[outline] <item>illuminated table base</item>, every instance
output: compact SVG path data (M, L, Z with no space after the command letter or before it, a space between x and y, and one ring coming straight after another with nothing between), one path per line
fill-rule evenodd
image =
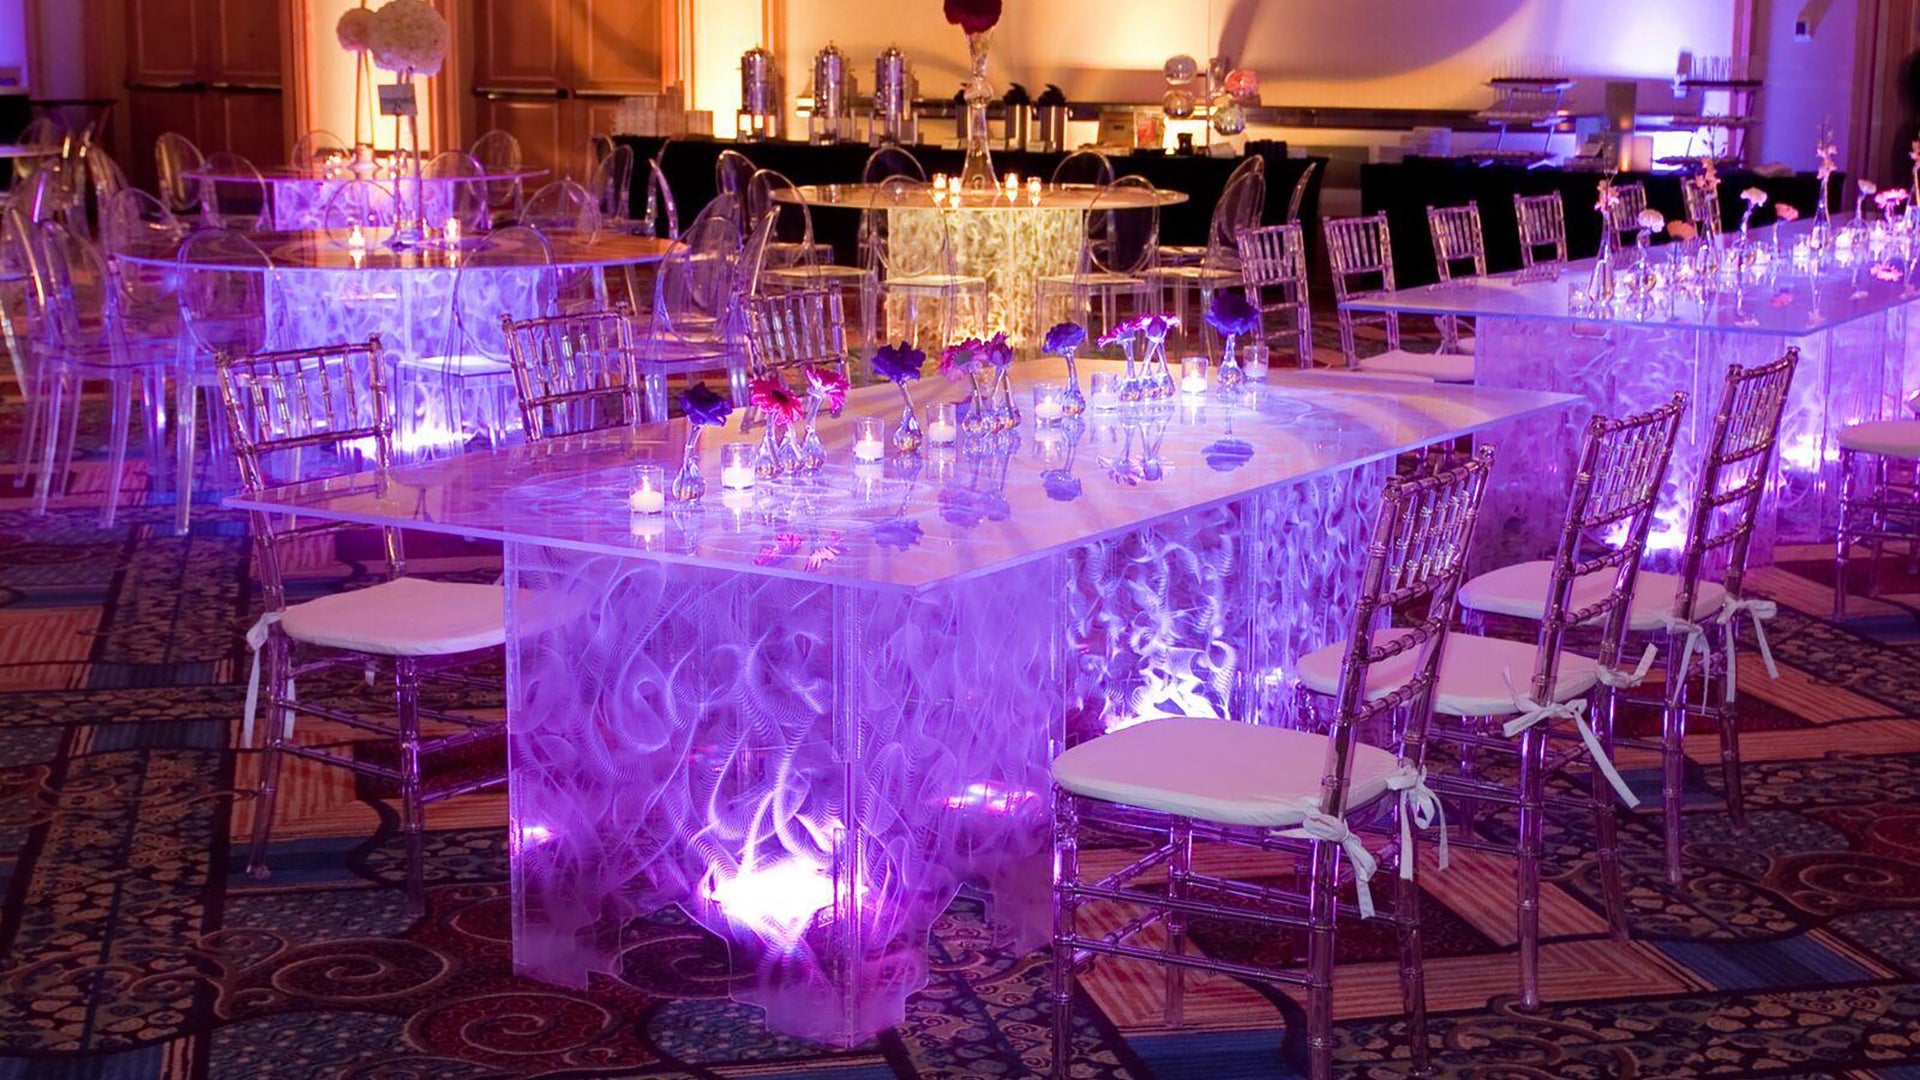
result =
M894 265L936 266L941 238L940 220L943 216L959 273L984 277L988 282L990 309L983 318L968 310L955 318L955 336L985 335L1004 331L1015 344L1035 343L1045 327L1034 327L1036 286L1041 277L1074 272L1082 243L1086 211L1077 207L1034 207L1015 202L1005 208L958 211L896 208L888 210L888 243L894 247ZM889 305L891 318L897 305Z

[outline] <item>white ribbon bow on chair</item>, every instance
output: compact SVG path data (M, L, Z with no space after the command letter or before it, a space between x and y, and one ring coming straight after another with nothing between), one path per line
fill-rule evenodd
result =
M1697 653L1701 655L1704 671L1710 645L1705 624L1684 620L1669 614L1663 617L1662 628L1670 634L1683 633L1687 636L1682 647L1680 664L1675 678L1683 683L1687 678L1693 657Z
M1735 656L1737 633L1732 621L1743 613L1749 616L1764 666L1769 678L1778 680L1779 674L1762 621L1774 618L1779 611L1775 601L1759 598L1736 598L1729 596L1714 620L1725 628L1725 644L1727 659L1724 697L1725 703L1732 704L1737 697L1736 664Z
M1648 675L1657 656L1657 645L1649 643L1636 667L1630 671L1603 667L1597 669L1597 678L1600 683L1614 689L1631 689L1643 683Z
M1442 803L1437 794L1426 783L1426 770L1404 761L1387 780L1387 790L1399 792L1400 876L1409 881L1414 877L1412 831L1415 825L1422 829L1438 827L1437 856L1439 869L1444 870L1449 866L1448 836Z
M1515 706L1520 714L1504 723L1503 732L1509 738L1515 737L1541 722L1552 719L1568 719L1573 722L1595 765L1628 808L1637 807L1639 801L1620 775L1586 718L1587 701L1583 698L1564 703L1539 703L1524 698L1513 686L1510 670L1506 676L1509 688L1513 692Z
M261 673L260 653L268 641L271 627L281 621L281 612L266 612L245 633L245 641L252 654L240 744L240 748L250 748L253 743L253 734L257 712Z
M1294 839L1314 839L1336 843L1343 849L1354 872L1357 902L1363 918L1375 918L1375 908L1368 882L1377 869L1377 860L1366 848L1360 837L1352 832L1345 821L1320 812L1318 801L1310 798L1302 802L1306 815L1299 826L1280 832L1281 836Z

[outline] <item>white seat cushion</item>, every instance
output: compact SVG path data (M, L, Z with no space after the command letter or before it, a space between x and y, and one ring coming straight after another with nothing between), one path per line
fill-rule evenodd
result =
M1920 421L1875 421L1848 426L1839 433L1838 442L1842 448L1862 452L1898 458L1920 458Z
M1063 789L1081 796L1223 824L1282 828L1302 822L1308 802L1319 796L1328 738L1308 732L1219 720L1180 717L1149 721L1087 741L1060 755L1053 764L1053 778ZM1388 778L1397 771L1397 758L1388 750L1355 742L1349 808L1360 807L1384 794Z
M1536 620L1544 617L1553 563L1543 560L1510 565L1476 577L1462 586L1458 603L1471 610ZM1681 583L1680 576L1643 570L1638 574L1629 619L1630 630L1649 631L1662 628L1667 615L1673 611ZM1600 602L1611 591L1613 571L1600 571L1576 579L1572 591L1572 606L1576 611ZM1717 612L1725 602L1726 591L1719 583L1703 580L1698 585L1690 619L1696 622Z
M1455 340L1455 349L1460 355L1473 356L1476 352L1476 338L1469 335L1463 335Z
M505 641L504 592L499 585L444 582L406 577L361 589L329 595L288 607L280 622L281 631L297 642L386 656L444 656L497 646Z
M1528 694L1538 652L1537 645L1451 631L1446 637L1433 706L1438 713L1462 716L1506 716L1520 712L1515 703L1516 690L1522 697ZM1336 693L1346 645L1340 641L1301 657L1297 671L1306 688L1322 694ZM1572 653L1560 653L1555 699L1563 703L1586 694L1598 681L1598 662ZM1369 698L1383 697L1409 681L1417 662L1416 649L1371 666L1367 691ZM1376 642L1409 633L1398 628L1375 635Z
M1474 380L1474 358L1469 354L1423 354L1394 349L1376 355L1360 358L1356 365L1360 371L1420 376L1437 382L1468 383Z

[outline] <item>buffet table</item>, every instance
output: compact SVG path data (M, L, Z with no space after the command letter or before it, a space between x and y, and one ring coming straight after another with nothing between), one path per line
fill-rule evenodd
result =
M1753 565L1767 565L1775 545L1826 541L1837 518L1837 433L1862 420L1904 415L1904 397L1920 385L1920 319L1909 318L1919 293L1907 280L1877 280L1863 257L1817 274L1783 273L1674 303L1672 312L1639 313L1626 303L1602 309L1573 303L1573 293L1588 288L1591 260L1577 261L1553 278L1528 280L1519 275L1498 275L1363 297L1346 304L1354 310L1465 316L1475 320L1478 385L1578 393L1603 414L1622 415L1655 407L1680 390L1693 398L1677 442L1661 512L1648 542L1652 551L1672 555L1684 542L1687 517L1728 364L1764 364L1797 347L1800 359L1782 422L1772 489L1763 502L1750 556ZM1491 496L1482 518L1520 523L1540 512L1524 498L1505 504ZM1564 484L1563 461L1539 472L1543 486ZM1809 226L1783 227L1780 242L1787 251Z
M578 988L595 972L619 972L626 921L670 903L729 940L735 998L761 1006L775 1030L851 1045L901 1020L906 998L926 983L928 930L962 885L981 886L1023 950L1048 938L1049 762L1069 737L1168 713L1283 722L1295 698L1285 676L1292 658L1345 632L1381 484L1400 452L1569 407L1566 395L1411 384L1339 374L1283 373L1233 403L1203 400L1043 429L1027 426L962 449L866 465L846 465L856 417L897 418L901 402L890 386L854 391L843 418L822 424L829 465L814 481L765 481L744 492L714 484L715 440L753 439L744 410L707 439L709 496L648 517L628 512L633 463L650 459L677 469L686 435L681 422L572 437L393 470L380 488L322 479L228 501L239 508L499 540L505 545L513 936L518 971ZM1015 398L1061 369L1051 361L1015 367ZM921 408L958 390L932 377L913 386Z

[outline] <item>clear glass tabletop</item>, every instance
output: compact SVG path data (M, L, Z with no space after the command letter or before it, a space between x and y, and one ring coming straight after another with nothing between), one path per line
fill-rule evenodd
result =
M1656 304L1649 310L1628 301L1600 309L1574 303L1575 292L1588 290L1594 259L1581 260L1535 275L1527 271L1473 278L1357 297L1343 305L1354 310L1542 321L1794 337L1810 335L1905 305L1920 295L1911 267L1896 251L1874 254L1864 244L1823 260L1819 270L1795 266L1793 250L1811 226L1804 222L1781 227L1776 258L1770 228L1753 231L1754 243L1768 252L1767 271L1702 295L1675 291L1671 310ZM1652 247L1650 257L1656 266L1668 266L1669 246ZM1616 257L1616 268L1632 267L1637 255L1630 250Z
M740 409L724 428L702 434L707 497L654 516L635 515L628 507L633 465L651 460L676 473L687 434L683 421L576 436L395 469L379 491L359 476L305 481L227 500L232 507L412 529L892 590L916 590L984 574L1171 517L1340 471L1518 418L1568 409L1580 400L1572 395L1391 381L1344 373L1277 372L1234 405L1209 395L1126 413L1088 414L1080 425L1037 428L1030 403L1033 382L1062 377L1061 362L1047 359L1014 368L1014 396L1024 415L1022 428L1005 436L1010 453L924 450L915 465L898 457L870 466L853 464L850 446L857 417L882 417L890 430L902 407L891 385L855 390L842 416L820 424L829 464L811 481L762 481L746 492L726 492L720 483L721 444L759 439ZM931 376L912 386L924 423L933 401L963 399L963 388ZM1082 362L1081 377L1118 364Z
M869 210L944 209L964 211L1055 210L1087 211L1098 200L1103 208L1118 210L1172 205L1188 201L1186 193L1156 188L1150 197L1141 189L1105 189L1090 185L1048 185L1035 195L1024 187L1009 195L1004 189L971 191L956 195L943 193L937 197L931 185L915 185L904 189L878 184L850 184L804 185L773 191L775 201L802 202L810 206Z
M459 269L462 254L479 243L482 237L468 236L458 249L435 245L401 250L374 243L356 251L337 238L320 232L262 232L249 234L278 271L409 270L449 271ZM608 232L589 237L561 232L546 233L558 268L586 268L643 264L661 261L679 245L670 240ZM177 268L176 258L182 238L143 239L115 257L136 264ZM257 271L261 267L251 262L226 263L192 263L197 269Z

